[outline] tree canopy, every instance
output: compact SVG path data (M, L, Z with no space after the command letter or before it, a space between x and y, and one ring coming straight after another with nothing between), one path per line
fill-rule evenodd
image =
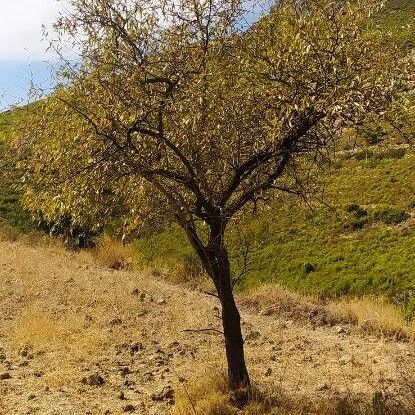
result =
M273 191L304 193L311 173L333 152L344 129L358 125L375 114L383 113L409 88L411 59L406 59L373 17L382 5L377 0L286 0L274 5L270 12L248 28L241 25L247 3L242 0L71 0L71 13L56 22L57 33L81 42L79 64L66 63L61 72L64 82L52 95L31 109L17 145L26 148L25 201L30 210L52 221L69 214L74 223L99 228L116 217L125 228L137 229L147 219L174 220L184 229L214 284L222 304L225 337L231 385L249 384L245 366L239 317L232 294L231 276L225 240L226 227L246 206L255 205Z

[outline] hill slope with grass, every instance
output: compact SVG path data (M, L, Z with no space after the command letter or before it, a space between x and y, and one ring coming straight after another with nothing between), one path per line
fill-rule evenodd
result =
M277 282L296 290L315 293L327 297L347 295L357 296L371 294L387 296L392 302L402 307L406 316L411 317L415 310L415 224L413 217L415 213L415 156L408 147L393 141L384 146L365 146L384 139L385 131L380 127L365 135L365 145L361 149L345 151L323 175L322 179L326 192L323 205L314 203L312 211L288 196L278 198L261 214L250 219L244 228L235 227L229 240L236 277L241 274L238 287L243 289L265 282ZM136 255L143 265L162 268L179 278L197 276L201 268L183 234L177 228L172 227L154 235L143 235L134 243ZM415 46L415 2L411 0L394 0L389 2L379 18L381 24L393 33L407 50ZM35 227L21 205L13 175L2 176L0 182L0 226L16 229L21 232L27 232ZM3 155L18 111L0 114L0 151ZM2 164L9 163L6 156Z

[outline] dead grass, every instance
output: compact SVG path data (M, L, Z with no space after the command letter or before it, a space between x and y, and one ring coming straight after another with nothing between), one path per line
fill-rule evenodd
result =
M9 338L9 347L21 356L42 356L49 370L43 377L44 383L50 387L63 387L78 381L79 375L79 363L88 361L90 356L100 354L104 340L103 334L95 327L86 327L83 321L76 316L59 318L43 311L38 310L34 307L24 310L22 315L14 324L12 334ZM59 360L56 360L56 355L59 355Z
M242 409L235 408L231 403L232 397L228 390L225 375L216 371L213 376L207 377L203 375L192 379L188 384L181 384L176 387L176 403L172 415L409 415L413 414L410 404L404 404L395 397L389 396L387 391L380 390L374 393L371 399L365 401L360 398L349 393L342 396L324 398L320 397L317 401L301 395L286 395L282 389L262 391L254 387L251 402Z
M273 409L280 401L280 397L277 391L274 397L263 394L254 389L252 400L243 410L239 410L231 404L232 397L228 389L225 375L217 371L215 374L209 377L203 376L193 379L187 385L181 384L176 387L177 393L176 402L173 415L249 415L270 414Z
M415 340L415 322L411 322L407 323L404 319L399 309L386 301L388 300L381 298L365 298L363 299L345 299L328 304L327 308L339 315L352 316L357 326L365 332L372 334L376 334L403 341Z
M240 299L243 306L262 315L268 316L274 314L289 320L310 323L315 326L334 326L340 324L352 324L356 323L356 317L352 314L338 312L318 303L317 298L311 296L307 297L287 290L276 284L267 284L258 287L246 293L240 294Z
M398 308L388 303L386 299L382 298L343 299L325 304L320 304L317 297L310 296L306 297L289 291L276 284L267 284L240 296L242 304L247 308L266 316L274 314L294 321L311 324L315 326L324 326L349 325L364 333L392 339L399 341L409 341L415 339L415 322L406 322Z
M95 260L102 265L108 268L116 270L127 269L131 269L133 264L132 258L131 247L111 238L105 236L100 239L97 245L92 251L92 255Z
M0 227L0 241L15 242L21 242L29 246L34 246L32 247L41 246L49 246L56 245L63 246L57 239L38 231L31 231L27 233L22 233L18 230L14 228L10 227Z
M176 370L184 381L175 386L176 398L175 415L393 415L412 414L396 403L396 395L405 382L409 385L400 395L406 400L415 381L401 382L396 374L395 362L411 350L412 345L366 338L351 330L353 320L357 331L359 320L356 310L347 308L335 310L312 297L305 298L276 286L266 286L248 294L240 294L248 364L257 387L251 404L241 412L232 407L223 374L224 360L222 338L214 334L188 333L186 329L220 328L220 321L217 317L217 302L212 298L186 288L165 283L162 276L154 278L147 274L131 272L113 272L96 265L90 253L84 253L86 261L79 261L80 254L57 249L31 248L21 243L2 243L1 260L4 265L0 273L0 294L3 318L0 322L6 353L12 364L13 385L20 391L42 391L47 385L53 393L39 392L40 413L48 413L44 408L54 405L64 405L67 398L71 398L71 413L86 413L92 402L100 408L90 412L99 415L110 407L112 413L121 413L124 402L117 397L120 391L125 392L129 402L138 408L144 402L149 407L156 404L151 400L151 394L160 392L168 382L177 382ZM82 377L100 371L107 383L101 388L86 387L81 381ZM10 409L17 406L21 413L26 413L27 397L9 394L3 406ZM27 367L18 365L26 360L18 355L25 346L36 356ZM339 335L325 325L341 324L338 321L348 321L347 334ZM384 374L390 391L378 385L380 371ZM133 356L130 348L133 343L142 343L143 348ZM60 387L68 391L64 400L56 394ZM352 358L349 363L340 363L339 358L347 354ZM121 375L120 365L132 370L130 375ZM124 384L125 380L137 382L131 391ZM45 372L41 378L30 376L36 370ZM302 324L285 324L289 318ZM404 369L409 373L411 365L405 364ZM323 382L330 386L318 389Z

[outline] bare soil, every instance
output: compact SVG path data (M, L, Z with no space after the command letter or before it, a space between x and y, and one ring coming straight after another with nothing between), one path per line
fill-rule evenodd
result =
M222 336L215 331L188 331L210 329L220 330L219 308L215 299L202 293L172 284L145 273L114 271L102 268L90 260L54 247L33 247L17 242L2 241L0 245L0 414L83 415L131 413L161 415L172 412L175 391L186 386L186 382L201 373L209 374L225 368ZM348 326L323 324L319 325L286 313L263 313L247 305L245 298L242 314L248 364L254 381L260 388L271 392L282 391L291 396L301 396L304 401L331 400L347 395L370 400L376 392L408 402L411 398L411 384L407 377L414 368L415 352L413 343L399 341L349 330Z

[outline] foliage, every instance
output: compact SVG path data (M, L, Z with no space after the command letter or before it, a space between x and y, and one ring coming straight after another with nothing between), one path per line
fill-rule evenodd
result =
M21 195L18 189L18 185L20 172L16 170L11 157L11 152L9 139L13 131L13 126L19 116L19 111L11 111L13 112L0 113L0 225L5 228L14 228L19 231L24 232L30 231L35 227L31 220L30 215L23 207L21 203Z
M310 2L310 15L286 2L257 24L251 32L229 40L223 36L228 29L238 33L235 23L240 18L243 4L216 3L209 44L203 43L205 34L191 23L187 26L165 5L165 13L175 22L166 28L155 17L156 11L136 1L136 8L147 18L145 23L132 13L133 7L108 9L109 2L97 1L96 8L74 1L75 15L59 21L59 27L71 35L83 32L89 39L82 50L82 65L77 72L65 71L73 86L58 90L50 99L43 101L27 119L26 132L31 153L26 179L24 204L37 216L51 223L68 214L72 221L90 229L99 229L118 217L117 226L134 230L142 226L143 220L181 216L181 221L205 219L210 207L199 204L210 195L226 217L231 217L245 204L262 198L268 186L302 192L305 178L310 179L310 160L322 156L319 148L329 145L335 135L333 124L339 128L354 119L360 121L374 111L384 109L401 83L392 44L388 46L389 54L381 47L386 40L372 23L371 30L377 42L367 33L366 6L372 12L372 2L346 2L351 8L342 15L329 3ZM288 175L282 175L277 184L272 178L284 134L289 134L305 120L313 124L286 163ZM261 167L256 168L233 189L232 175L239 173L236 167L250 161L249 156L265 154L273 143L279 143ZM184 154L192 166L192 190L187 184L189 172L181 159ZM90 23L94 13L107 17L108 22ZM152 34L158 32L166 37L165 42L153 42ZM139 51L147 47L152 51L148 58L139 58ZM131 45L129 36L141 35L142 43ZM180 5L189 13L196 13L189 1ZM120 29L121 23L129 24L129 32L125 34ZM163 137L157 137L159 130L161 118L163 122ZM230 13L229 22L223 20L226 13Z
M373 165L370 160L344 159L340 165L326 171L324 176L328 182L324 199L329 206L314 204L313 211L293 200L275 200L269 209L249 221L244 232L250 239L249 271L240 279L239 289L245 289L263 282L278 282L291 289L307 293L314 293L324 297L378 295L384 294L393 302L404 307L409 315L413 314L414 307L413 294L415 290L415 266L413 248L415 241L415 228L408 216L414 210L415 174L413 168L415 156L409 153L405 158L394 160L384 159ZM149 265L182 261L185 253L192 252L184 236L178 229L167 229L161 233L139 239L135 246L140 256ZM236 246L243 243L240 237L228 240L230 252L237 252ZM316 267L312 273L304 273L306 262ZM235 256L231 259L236 268L239 258ZM355 222L364 224L358 227Z
M314 177L335 148L344 129L358 126L374 115L383 114L410 89L412 63L390 36L377 26L374 18L379 12L378 0L317 0L277 2L268 14L245 31L241 27L247 2L243 0L118 0L71 0L69 14L60 18L56 25L58 36L68 36L79 43L81 58L76 71L69 65L62 73L67 82L50 98L35 107L16 143L17 149L23 148L25 204L31 211L51 223L67 217L73 225L97 231L116 218L134 230L153 212L163 221L172 220L183 229L214 285L222 307L222 317L230 387L238 394L237 405L247 404L251 382L245 364L240 316L234 298L229 254L225 243L226 231L231 221L248 217L248 207L254 207L277 191L304 196L310 192ZM288 225L282 229L291 231L295 227ZM243 265L240 276L248 271Z

